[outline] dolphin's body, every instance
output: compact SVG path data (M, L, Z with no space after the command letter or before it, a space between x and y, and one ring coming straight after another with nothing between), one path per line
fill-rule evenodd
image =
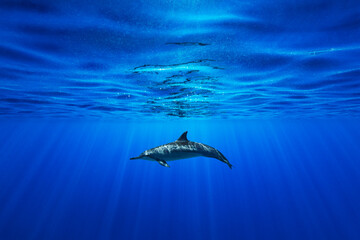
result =
M179 139L173 142L163 145L147 150L142 153L137 157L130 158L131 160L140 159L155 161L166 167L170 167L166 161L170 161L189 158L200 156L215 158L227 164L231 169L232 166L222 153L216 149L210 146L200 143L189 141L187 138L187 131L181 135Z

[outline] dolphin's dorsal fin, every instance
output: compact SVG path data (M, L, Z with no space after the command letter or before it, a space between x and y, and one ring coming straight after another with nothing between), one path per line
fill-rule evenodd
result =
M185 132L175 141L180 142L188 142L187 135L187 131Z

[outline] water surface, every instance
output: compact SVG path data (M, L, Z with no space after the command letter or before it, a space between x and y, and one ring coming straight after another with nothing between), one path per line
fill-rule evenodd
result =
M7 117L19 116L28 117L94 117L122 119L143 118L149 119L198 118L298 118L359 117L360 89L360 47L360 4L356 1L307 0L301 1L220 1L99 1L89 4L85 1L4 1L0 3L0 115Z

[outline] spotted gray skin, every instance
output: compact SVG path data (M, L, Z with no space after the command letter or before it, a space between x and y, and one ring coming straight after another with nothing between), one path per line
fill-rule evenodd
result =
M210 146L200 143L189 141L187 138L187 131L181 135L179 139L173 142L166 144L147 150L142 153L137 157L130 158L131 160L140 159L148 160L152 161L156 161L163 166L170 167L166 161L171 161L201 156L217 159L227 164L231 169L232 166L222 153L216 149Z

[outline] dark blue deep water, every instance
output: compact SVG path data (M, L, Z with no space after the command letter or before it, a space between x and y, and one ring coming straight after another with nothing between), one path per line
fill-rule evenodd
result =
M158 240L321 239L360 239L360 2L343 0L252 0L238 1L190 0L96 1L74 0L0 0L0 240L80 240L85 239ZM176 140L186 130L190 140L207 144L220 150L233 166L232 170L225 164L215 159L201 157L169 162L170 168L166 168L155 162L129 159L150 148Z

